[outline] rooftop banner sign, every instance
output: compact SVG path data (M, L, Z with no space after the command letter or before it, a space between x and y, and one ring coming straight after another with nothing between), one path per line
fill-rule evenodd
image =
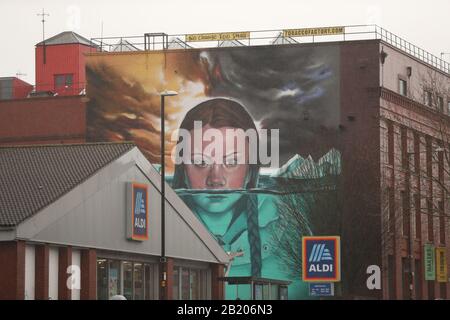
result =
M188 42L211 41L215 41L236 40L240 40L249 39L250 37L250 32L229 32L225 33L213 33L193 34L189 34L185 35L185 41Z
M309 236L302 238L303 282L340 282L340 236Z
M127 239L139 241L148 240L148 185L144 184L132 183L128 183L127 188Z
M344 34L345 32L345 27L322 27L320 28L309 28L293 29L289 29L283 30L283 37L295 37L316 36L322 36L333 35Z

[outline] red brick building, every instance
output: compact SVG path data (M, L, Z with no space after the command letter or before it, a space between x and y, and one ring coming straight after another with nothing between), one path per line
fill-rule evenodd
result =
M37 44L35 49L36 75L36 92L49 91L55 94L65 96L78 95L85 90L85 53L97 51L97 47L87 39L73 32L63 32Z

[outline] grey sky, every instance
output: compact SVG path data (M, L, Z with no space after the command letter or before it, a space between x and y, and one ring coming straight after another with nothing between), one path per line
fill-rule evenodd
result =
M450 52L450 0L433 0L429 1L407 0L319 0L315 1L295 0L263 0L255 1L233 0L167 0L163 1L147 0L83 0L79 1L53 0L0 0L0 27L2 59L0 61L0 76L14 76L18 72L27 74L22 79L34 84L34 45L42 39L41 18L36 15L44 8L51 15L47 17L46 30L46 38L66 30L72 30L88 38L100 37L102 20L104 24L104 36L142 35L146 32L164 32L170 34L199 33L208 32L258 30L362 24L376 24L434 54L439 57L441 52ZM446 55L445 59L450 62L450 55Z

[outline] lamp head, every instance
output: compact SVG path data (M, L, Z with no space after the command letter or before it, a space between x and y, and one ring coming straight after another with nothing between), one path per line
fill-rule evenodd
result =
M161 92L160 91L160 96L174 96L178 95L178 92L169 90L165 90Z

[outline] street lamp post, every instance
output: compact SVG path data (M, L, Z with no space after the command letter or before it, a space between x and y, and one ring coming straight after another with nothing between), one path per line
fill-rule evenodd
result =
M160 105L160 119L161 117L160 126L161 141L160 148L160 152L161 158L160 163L161 165L160 170L161 178L160 182L161 186L160 192L161 190L161 256L160 260L162 267L160 286L160 299L167 299L166 294L167 268L165 252L165 97L172 96L176 96L178 93L174 91L168 91L166 90L160 93L161 100Z

